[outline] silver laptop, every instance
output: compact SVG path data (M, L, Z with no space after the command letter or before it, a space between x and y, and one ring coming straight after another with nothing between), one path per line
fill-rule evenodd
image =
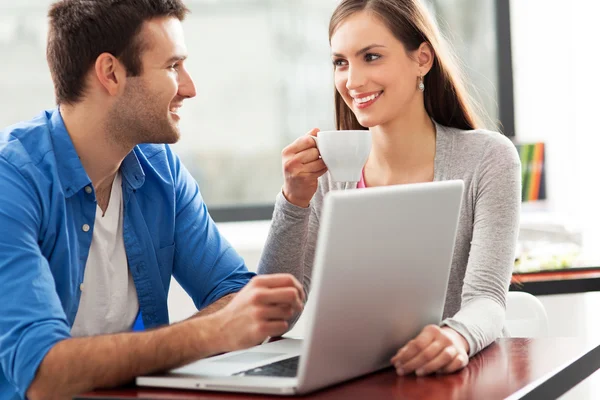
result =
M388 367L395 352L428 324L438 324L441 320L445 300L463 190L463 181L437 182L329 192L325 198L316 250L310 299L305 310L306 328L303 340L288 338L243 350L204 359L160 375L137 377L137 385L145 386L285 395L303 394Z

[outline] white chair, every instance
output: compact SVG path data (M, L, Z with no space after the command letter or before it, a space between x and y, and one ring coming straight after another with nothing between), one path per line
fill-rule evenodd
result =
M516 291L510 291L507 296L505 325L511 337L544 337L548 335L548 320L545 308L539 299L529 293Z

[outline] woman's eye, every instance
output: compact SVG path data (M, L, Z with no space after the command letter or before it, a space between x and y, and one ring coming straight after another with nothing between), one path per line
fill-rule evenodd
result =
M377 54L374 54L370 53L365 55L365 61L369 62L374 61L380 58L381 56Z
M337 59L333 60L333 65L336 67L341 67L346 65L346 61L342 59Z

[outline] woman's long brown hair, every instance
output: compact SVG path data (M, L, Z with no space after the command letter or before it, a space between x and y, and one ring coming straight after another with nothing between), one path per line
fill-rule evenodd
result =
M330 41L338 26L350 16L361 11L370 12L383 22L398 40L402 43L408 52L417 50L423 42L429 43L434 53L434 61L431 69L424 79L425 88L424 95L424 103L426 111L431 118L439 124L464 130L469 130L481 128L480 118L475 111L475 106L466 90L462 75L455 62L455 58L448 45L444 41L427 9L421 4L420 0L342 0L331 17L329 28L329 37ZM367 128L360 125L351 109L347 106L340 94L335 90L335 99L336 125L338 130L358 130Z

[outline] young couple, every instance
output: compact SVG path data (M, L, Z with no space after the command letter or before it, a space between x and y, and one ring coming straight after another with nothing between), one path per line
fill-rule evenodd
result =
M283 150L284 186L277 200L272 226L256 277L247 271L243 261L220 234L209 215L194 180L167 145L180 139L178 109L197 92L185 65L187 54L181 25L187 11L181 0L98 1L62 0L51 6L47 56L59 107L0 132L0 279L3 283L0 298L0 398L61 398L91 389L122 384L137 376L174 367L211 355L252 346L268 337L283 334L301 311L309 291L313 257L323 197L327 191L357 188L332 183L311 137L316 128ZM470 358L502 334L506 294L512 270L520 206L520 163L514 146L502 135L481 128L452 58L425 7L417 0L342 0L330 20L330 40L336 90L335 103L338 129L371 129L373 145L358 188L462 178L465 190L442 325L426 327L391 359L399 374L451 373L464 367ZM168 326L167 297L171 275L177 279L201 311L186 321ZM130 332L139 312L147 329L142 332Z

